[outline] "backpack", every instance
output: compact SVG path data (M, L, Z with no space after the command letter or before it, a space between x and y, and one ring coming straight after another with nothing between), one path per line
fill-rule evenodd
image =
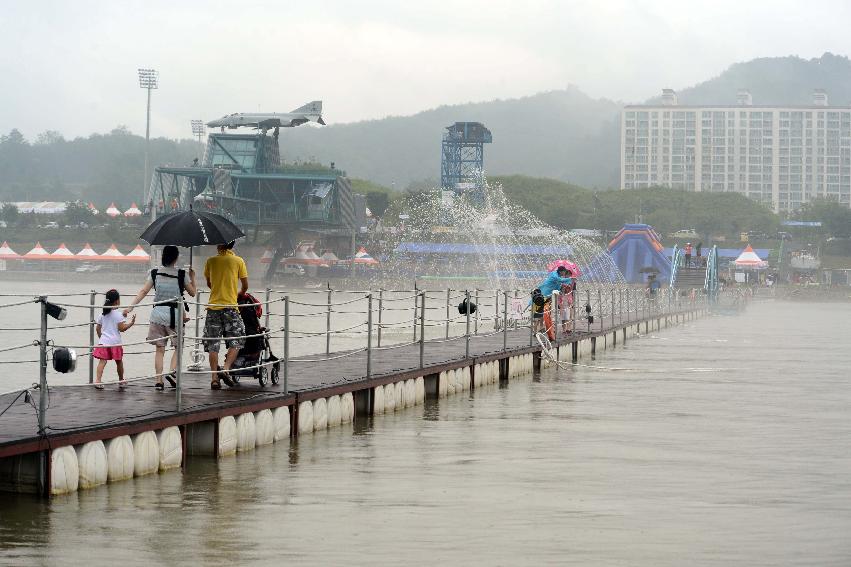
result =
M155 268L151 270L150 275L154 288L156 288L156 279L158 276L172 278L177 278L180 295L182 298L185 290L185 269L179 269L177 276L165 273L158 273L158 269ZM175 328L176 322L176 316L177 302L165 302L160 305L170 307L170 328ZM189 305L184 303L185 312L189 312Z

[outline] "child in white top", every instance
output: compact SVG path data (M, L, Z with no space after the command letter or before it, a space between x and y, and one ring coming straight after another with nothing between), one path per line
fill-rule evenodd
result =
M135 323L136 314L132 315L129 322L117 308L120 304L120 296L118 290L112 289L106 292L106 298L102 314L96 319L96 329L99 339L98 346L92 351L92 356L99 359L95 384L95 388L103 389L101 382L104 369L108 360L115 360L119 379L119 386L123 387L127 383L124 379L123 352L121 333L132 327Z

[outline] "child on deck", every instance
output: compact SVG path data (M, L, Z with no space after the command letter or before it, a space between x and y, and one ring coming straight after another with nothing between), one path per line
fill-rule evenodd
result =
M103 389L101 382L104 369L108 360L115 360L119 379L119 386L123 387L127 383L124 379L123 352L121 333L126 331L134 325L136 316L132 315L129 322L117 308L120 304L120 296L118 290L112 289L106 292L106 298L102 314L96 319L96 329L99 339L98 346L92 351L92 356L98 360L95 388Z

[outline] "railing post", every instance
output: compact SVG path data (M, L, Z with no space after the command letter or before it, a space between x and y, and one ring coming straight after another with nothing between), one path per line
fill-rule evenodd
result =
M495 324L495 330L498 330L499 318L500 313L499 310L499 290L494 290L495 308L494 318ZM504 320L504 324L508 322ZM505 297L507 301L507 294Z
M88 380L90 384L94 382L94 358L92 354L95 344L95 309L96 291L91 289L90 294L89 323L89 346L88 369Z
M283 373L283 390L286 395L288 392L288 377L290 336L290 311L289 296L284 296L284 350Z
M602 333L603 327L604 311L602 301L602 293L600 288L598 286L597 290L597 294L598 310L600 330Z
M425 341L424 337L425 331L426 303L426 292L422 291L421 294L420 319L420 333L419 356L419 360L420 368L423 368L424 364L424 349Z
M612 288L611 293L611 303L610 307L611 311L611 318L612 328L616 327L615 326L615 304L616 306L615 297L615 292L614 288Z
M418 315L417 317L418 305L418 288L415 281L414 285L413 302L413 341L411 342L417 343L417 323Z
M330 280L327 283L327 301L326 324L326 356L330 354L331 332L331 318L332 290L330 284Z
M377 347L380 348L381 346L382 330L382 323L383 301L383 289L380 288L378 291L378 318L377 341Z
M550 310L550 314L553 327L553 335L556 340L559 338L560 311L558 307L559 290L552 290L550 301L551 305ZM544 330L547 335L549 335L549 330L545 328Z
M176 410L180 412L182 399L182 385L181 381L183 369L182 367L183 351L184 325L184 299L181 295L178 299L178 314L176 318L176 323L177 327L176 331L177 335L176 358Z
M268 332L270 322L270 306L271 290L268 286L265 290L265 312L264 325Z
M507 351L507 342L508 320L508 291L504 291L503 320L503 351ZM498 291L496 297L498 305Z
M371 292L367 295L368 301L367 334L367 345L366 368L366 375L367 379L371 378L372 368L372 338L373 316L372 310L373 296ZM416 308L415 310L415 319L416 317Z
M529 336L529 346L532 346L534 342L534 307L531 303L529 306L530 312L530 323L529 327L530 331ZM515 289L515 296L516 298L519 292Z
M445 339L449 340L450 330L450 316L451 288L447 288L446 297L446 316L445 335Z
M477 308L474 318L474 334L478 335L479 319L479 309ZM478 307L479 301L479 296L478 289L475 290L474 302Z
M38 434L41 436L46 435L47 388L47 317L46 296L39 296L41 321L39 347L39 400L38 423ZM45 449L40 452L40 467L39 472L40 492L47 495L49 488L47 485L48 479L48 453Z
M590 304L590 289L586 289L586 307L585 311L586 327L586 331L590 333L590 326L591 324L589 318L591 314L592 310L590 310L591 305Z
M470 294L469 290L465 290L466 314L466 321L465 344L465 358L469 358L470 346L470 304Z

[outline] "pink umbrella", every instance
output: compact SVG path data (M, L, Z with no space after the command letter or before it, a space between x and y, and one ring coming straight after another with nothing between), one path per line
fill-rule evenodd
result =
M581 272L577 264L565 259L550 262L547 266L547 270L551 272L557 269L562 266L568 269L571 273L571 277L581 277Z

